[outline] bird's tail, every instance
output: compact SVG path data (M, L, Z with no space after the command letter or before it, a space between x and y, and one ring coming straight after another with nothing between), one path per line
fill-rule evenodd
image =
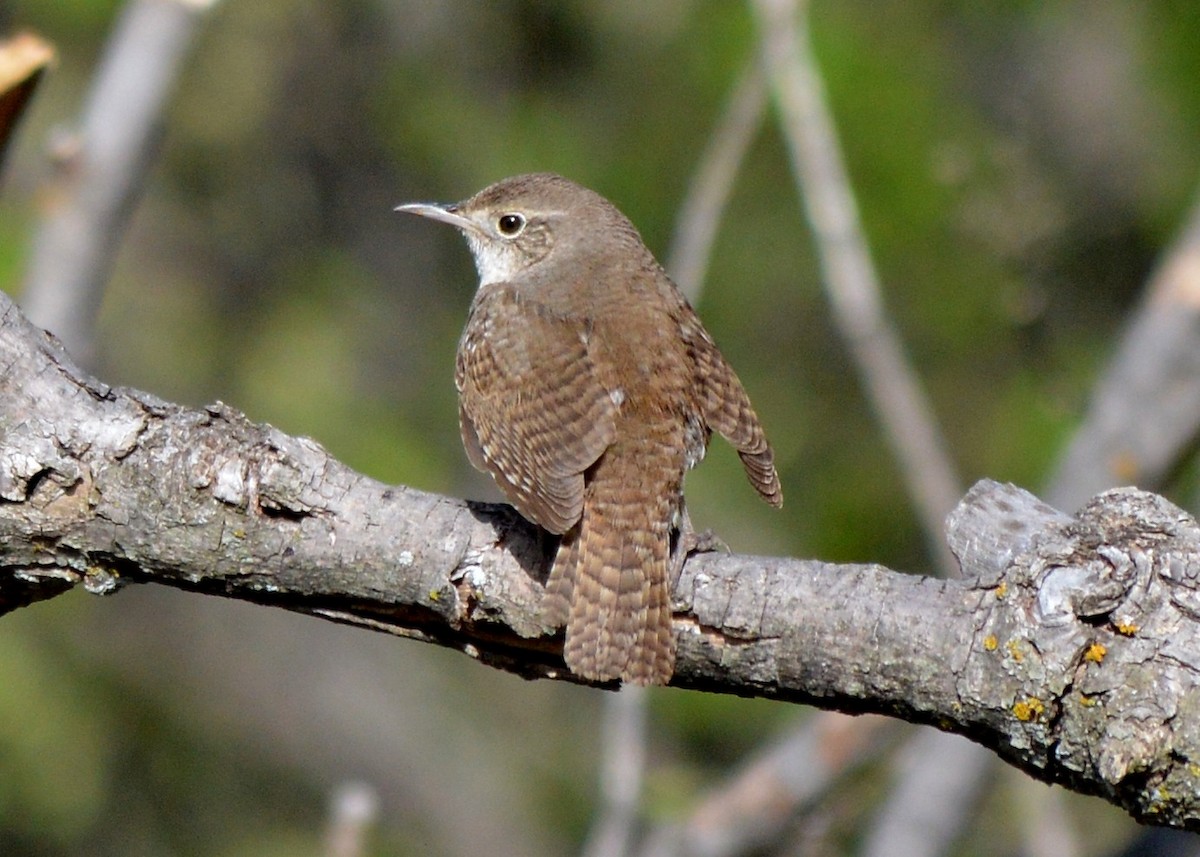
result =
M566 624L565 661L574 674L593 681L619 680L636 685L667 684L673 674L675 653L668 576L669 572L671 504L678 494L663 490L662 484L644 486L649 490L640 491L637 479L614 479L614 474L597 471L592 479L579 525L564 535L552 569L543 606L543 618L552 625Z

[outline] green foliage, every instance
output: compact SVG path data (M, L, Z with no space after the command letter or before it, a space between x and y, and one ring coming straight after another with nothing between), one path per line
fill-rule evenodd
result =
M112 764L110 736L117 725L115 713L104 698L104 690L74 673L43 641L10 623L0 624L0 689L0 747L0 830L17 837L45 836L48 847L62 847L77 840L99 817L109 783L108 774ZM60 612L71 614L70 605Z
M45 33L53 33L56 40L61 43L73 45L95 45L98 38L106 32L121 5L119 0L56 0L52 2L23 2L16 0L5 9L6 24L33 28Z

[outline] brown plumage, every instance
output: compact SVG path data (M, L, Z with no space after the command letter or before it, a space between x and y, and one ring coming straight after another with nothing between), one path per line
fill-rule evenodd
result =
M451 223L465 233L482 279L458 349L456 372L463 442L472 465L490 474L522 515L562 538L547 585L543 609L547 623L566 624L565 663L586 679L665 685L674 673L674 648L669 587L671 537L682 521L684 473L701 459L714 429L737 449L750 482L766 501L778 507L783 499L770 448L743 387L686 300L653 257L628 219L600 195L553 174L533 174L504 179L456 206L408 205L399 209Z

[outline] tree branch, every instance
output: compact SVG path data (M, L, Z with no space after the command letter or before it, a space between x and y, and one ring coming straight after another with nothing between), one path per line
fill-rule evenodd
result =
M757 56L752 56L746 68L738 78L689 182L686 194L677 215L666 268L689 301L697 303L708 271L710 258L720 222L746 154L763 122L767 106L766 83Z
M1156 495L1128 489L1101 494L1072 519L1017 488L984 481L970 491L948 519L949 541L966 579L946 582L902 574L878 566L707 554L686 563L675 596L678 687L804 702L851 712L883 712L965 734L1037 777L1108 798L1145 821L1200 829L1200 682L1200 525ZM0 294L0 604L6 610L79 584L102 594L129 582L153 582L267 604L457 648L480 661L530 677L575 679L562 668L560 643L536 612L549 553L538 532L506 507L470 503L379 483L342 466L311 440L292 438L219 405L198 411L99 383L76 369L55 340L34 327Z
M1200 286L1200 196L1196 196L1184 227L1149 282L1142 303L1133 315L1109 364L1097 383L1086 417L1065 453L1051 482L1051 495L1056 501L1071 502L1115 481L1159 486L1195 441L1200 420Z
M216 0L131 0L123 11L95 78L75 136L58 144L53 188L42 195L50 201L33 247L23 298L29 315L61 336L76 354L86 358L91 352L94 323L123 233L161 140L161 115L201 18Z
M700 797L681 821L664 824L654 830L638 853L639 857L733 857L746 854L769 853L770 845L784 841L786 833L804 825L805 816L812 813L838 784L859 771L885 748L886 739L897 735L897 722L875 717L852 718L820 710L755 754L728 781Z
M822 282L831 305L832 318L855 363L868 400L875 409L914 503L929 545L931 559L943 574L954 574L954 564L940 540L940 523L957 496L961 486L933 409L908 358L900 336L885 309L880 281L871 257L818 68L808 38L807 3L796 0L756 0L750 5L757 18L764 66L779 114L780 127L789 151L802 205L812 230L822 270Z

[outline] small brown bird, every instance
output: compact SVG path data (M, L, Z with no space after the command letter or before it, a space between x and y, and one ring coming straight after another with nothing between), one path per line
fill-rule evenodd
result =
M505 179L454 205L408 204L396 209L449 223L461 230L469 243L481 281L457 350L456 373L462 439L472 465L490 474L521 515L561 538L542 602L546 622L566 626L564 658L573 673L590 680L666 685L674 671L675 646L670 599L672 540L684 521L683 477L704 455L713 429L736 447L752 486L774 507L783 500L771 450L744 388L691 307L644 244L632 223L605 198L556 174L530 174Z

